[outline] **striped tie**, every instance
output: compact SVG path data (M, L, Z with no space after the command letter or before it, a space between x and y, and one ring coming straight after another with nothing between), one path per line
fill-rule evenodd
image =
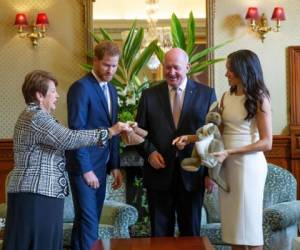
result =
M175 87L173 89L174 93L173 100L173 110L172 112L174 124L176 128L177 128L180 115L181 111L181 107L180 94L180 89Z

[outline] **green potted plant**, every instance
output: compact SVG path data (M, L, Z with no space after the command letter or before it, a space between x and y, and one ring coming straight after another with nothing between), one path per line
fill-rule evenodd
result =
M120 110L119 111L119 121L134 121L138 103L142 90L149 87L150 81L145 76L142 81L139 77L140 72L147 63L157 48L157 40L152 41L146 48L142 48L142 44L144 37L144 30L142 27L138 28L136 26L136 22L134 22L130 29L126 39L121 48L122 53L119 62L117 71L111 82L116 86L118 94ZM92 32L95 41L97 42L101 41L101 37L106 40L112 40L111 36L107 33L104 29L100 28L101 36ZM84 69L90 71L92 67L90 64L83 64Z
M209 65L222 61L226 60L223 58L219 58L215 59L207 60L207 56L212 52L217 49L222 47L232 41L227 41L219 45L213 47L207 48L201 51L197 51L196 37L196 33L195 20L192 12L190 12L187 25L187 31L185 35L184 29L180 21L177 16L173 12L170 23L171 27L172 43L172 47L177 47L183 49L188 54L191 67L188 73L190 75L196 75L201 73L208 69ZM161 63L164 59L164 51L156 45L155 52Z

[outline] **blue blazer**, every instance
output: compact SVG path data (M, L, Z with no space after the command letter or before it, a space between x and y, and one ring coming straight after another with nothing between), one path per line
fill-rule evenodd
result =
M148 131L148 135L144 143L138 146L138 150L145 160L145 165L143 169L145 183L148 188L156 190L165 190L170 188L172 184L173 172L176 165L175 159L177 154L179 161L191 156L193 145L189 145L183 150L179 151L170 143L178 136L188 134L195 134L196 130L205 124L205 118L210 106L216 99L215 91L211 88L188 79L182 109L178 124L178 128L176 130L173 120L169 96L168 84L164 82L154 87L144 90L140 101L136 119L140 127L144 128ZM197 173L192 173L185 171L180 168L180 171L185 187L188 191L197 190L203 186L203 180L206 170L203 166ZM150 166L148 162L148 158L151 152L156 151L162 154L166 163L166 168L157 170Z
M67 98L68 114L68 122L70 129L87 129L106 128L110 127L117 122L118 108L118 101L116 89L112 84L108 83L108 87L111 99L112 108L110 117L106 100L103 92L99 84L93 75L90 73L85 76L74 83L73 83L68 92ZM90 147L86 147L76 150L69 151L67 154L67 168L70 173L79 175L91 170L102 173L97 177L106 178L106 171L108 172L112 169L119 168L119 137L113 137L107 144L105 147L101 148L96 146Z

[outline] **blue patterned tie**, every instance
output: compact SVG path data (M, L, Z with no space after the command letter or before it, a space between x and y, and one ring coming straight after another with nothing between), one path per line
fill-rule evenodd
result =
M109 101L108 96L109 92L108 94L108 88L107 84L102 84L101 87L106 100L107 105L110 116L111 114L110 115L111 110L110 112Z
M108 96L107 89L107 84L102 84L101 87L105 97L107 103L108 105L108 97L107 94Z

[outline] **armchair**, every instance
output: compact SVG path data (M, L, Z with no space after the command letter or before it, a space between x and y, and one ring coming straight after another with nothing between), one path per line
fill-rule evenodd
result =
M125 195L124 182L121 188L117 190L112 190L111 183L113 180L111 176L107 176L106 192L106 196L99 224L98 233L98 239L121 238L129 238L129 226L133 225L137 221L138 215L137 209L130 205L124 203L125 199ZM71 238L71 234L73 225L74 215L74 209L72 197L72 193L70 191L70 195L65 198L64 211L64 226L63 224L64 232L64 247L70 246Z
M292 243L292 239L297 236L297 227L300 220L300 201L296 200L297 190L297 185L296 180L290 172L282 168L268 163L268 171L264 193L264 202L263 221L264 243L264 250L286 250L291 249ZM218 250L232 249L222 241L221 234L221 229L218 193L217 191L211 194L205 194L204 205L204 218L206 217L201 227L201 235L206 235Z
M129 238L129 226L134 224L137 220L138 214L137 209L130 205L110 199L121 194L111 194L112 190L108 188L107 192L110 193L106 195L107 197L105 201L101 217L99 224L98 237L102 239L115 238ZM64 247L69 247L70 245L72 228L73 224L74 214L74 210L71 192L70 195L65 198L64 207L63 223L64 243ZM0 206L0 229L4 229L4 223L6 215L6 203L2 203ZM9 174L6 179L6 187L8 180ZM108 185L110 185L110 181L108 180Z

